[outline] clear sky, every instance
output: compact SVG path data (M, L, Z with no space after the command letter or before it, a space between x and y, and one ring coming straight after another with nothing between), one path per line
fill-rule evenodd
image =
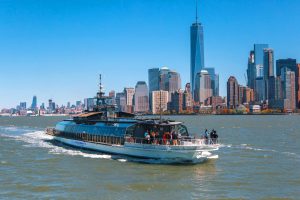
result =
M167 66L179 72L182 78L182 85L189 81L190 65L190 49L189 30L190 26L195 20L195 0L62 0L0 0L0 108L14 107L21 101L26 101L30 106L33 95L37 95L39 105L51 98L60 105L65 104L69 100L73 103L86 97L93 97L97 91L98 77L99 72L103 74L103 81L107 92L112 89L120 91L126 86L134 87L137 81L148 80L147 73L148 68ZM220 95L226 95L226 81L230 75L235 75L241 84L245 84L244 74L246 73L248 55L254 43L268 43L270 47L274 49L275 59L292 57L300 60L300 0L199 0L199 17L204 27L205 67L215 67L220 76Z

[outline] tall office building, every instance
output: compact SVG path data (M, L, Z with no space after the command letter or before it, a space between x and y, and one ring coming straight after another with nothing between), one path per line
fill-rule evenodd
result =
M284 103L284 108L294 110L296 107L296 97L295 82L295 72L286 67L281 69L281 75L283 83L283 97L285 102Z
M32 104L31 105L31 109L35 110L37 107L37 97L35 96L33 96Z
M96 98L85 98L84 101L84 110L87 111L93 111L94 108L96 104L96 100L97 102Z
M271 49L268 48L264 49L264 55L263 60L264 58L263 70L264 78L266 81L269 77L274 76L274 51Z
M248 58L248 62L247 75L247 86L252 89L256 88L255 87L256 73L256 69L254 59L254 51L250 51L250 54Z
M196 5L196 21L194 22L190 28L190 80L193 96L194 94L195 86L195 82L197 74L198 73L204 68L204 49L203 28L202 24L198 22L197 7Z
M208 71L208 73L210 76L211 82L212 96L218 96L219 94L219 75L215 73L215 69L213 68L204 68L202 69Z
M27 106L26 107L26 102L20 102L20 107L19 105L20 110L26 110Z
M138 81L135 87L134 102L134 112L140 112L145 113L149 111L149 97L148 88L146 82L142 81Z
M207 70L201 70L201 72L197 74L197 76L195 82L195 101L201 103L199 104L204 103L204 102L207 98L211 97L213 93L212 91L211 82L210 76Z
M238 82L234 76L230 76L227 82L227 107L231 109L232 109L236 108L239 104L239 86Z
M174 71L173 71L166 67L163 67L157 71L157 68L153 69L149 69L148 72L150 71L152 73L148 73L149 83L152 84L153 84L152 91L164 90L169 92L169 101L171 101L171 94L176 91L178 91L181 87L181 81L180 74ZM153 95L150 92L150 96ZM150 97L150 103L152 98ZM158 82L156 81L157 79L158 81Z
M263 77L264 73L263 71L264 67L264 49L266 49L268 48L268 44L254 44L254 61L256 69L256 77Z
M168 96L169 98L168 91L159 90L161 91L152 91L152 109L152 113L155 114L159 114L161 110L162 112L167 110L168 106L168 101L169 103Z
M132 113L133 111L133 99L135 91L135 89L133 88L124 88L124 91L126 102L125 112Z
M296 59L293 59L290 58L286 59L282 59L276 60L276 74L277 76L281 76L282 74L282 69L285 68L289 69L290 71L294 72L295 76L295 93L297 94L298 92L299 88L299 84L296 83L298 83L300 78L299 75L299 69L297 65ZM298 107L300 106L298 102L299 102L298 95L297 95L296 96L296 106ZM284 71L286 71L285 69Z
M167 91L170 93L172 93L179 90L180 88L181 90L181 81L180 74L174 71L170 71L168 74L167 87Z
M151 68L153 69L148 69L148 80L149 90L149 94L153 93L151 92L154 91L160 90L159 89L159 72L160 72L159 68Z
M255 100L261 102L265 100L266 100L266 83L264 79L262 78L264 77L257 77L256 79L255 86L256 84L255 95Z
M160 80L159 72L160 72L159 68L151 68L153 69L148 69L148 78L149 94L149 99L150 111L152 108L151 109L152 102L151 102L152 100L152 91L156 91L159 90L159 83L160 85L159 78Z
M169 103L170 107L169 105L169 110L176 113L179 113L183 111L183 91L181 90L179 90L171 94L172 101Z
M116 93L116 103L119 111L125 112L126 108L125 110L126 106L126 98L124 92L120 92L122 93Z

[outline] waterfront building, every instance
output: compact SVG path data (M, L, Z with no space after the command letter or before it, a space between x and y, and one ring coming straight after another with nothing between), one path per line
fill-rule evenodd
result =
M50 113L54 113L56 108L56 106L55 101L54 103L52 99L49 99L48 102L48 112Z
M26 102L20 102L19 110L26 110L27 107Z
M119 111L125 112L126 104L126 98L124 92L119 92L121 93L116 93L116 103Z
M159 68L151 68L153 69L148 69L148 80L149 90L149 94L153 93L152 92L152 91L156 91L159 90L159 78L160 78L159 76L160 72Z
M267 80L266 81L267 89L266 87L267 91L267 99L270 100L275 100L276 92L276 78L273 76L269 76Z
M244 98L243 102L247 104L248 104L254 101L254 90L248 87L246 87L246 91L245 89L243 97Z
M283 85L284 83L283 92L283 96L285 101L285 105L284 107L285 109L289 109L294 110L296 107L296 102L295 77L295 73L289 69L288 68L284 68L281 73L282 73L283 77ZM285 71L284 73L282 72Z
M232 109L236 108L239 104L239 96L238 94L239 90L239 86L238 82L234 76L230 76L227 82L227 107L231 109Z
M190 28L190 81L193 95L194 95L196 82L197 73L199 73L204 67L204 43L203 28L202 24L198 22L198 17L196 11L196 21L192 25Z
M40 107L41 110L45 110L45 104L43 102Z
M295 82L298 83L299 83L299 78L300 80L299 73L299 69L297 65L296 59L293 59L289 58L287 59L282 59L276 60L276 74L277 76L281 76L283 67L284 68L286 68L295 73ZM295 93L297 94L300 87L299 89L299 84L295 84ZM297 95L296 96L296 106L299 107L300 105L298 103L300 99L298 99L298 95ZM285 69L284 71L286 71Z
M256 69L256 77L263 77L264 73L263 71L264 67L264 49L266 49L268 48L268 44L254 44L254 61Z
M180 88L181 90L181 81L180 74L174 71L170 71L168 74L167 86L167 90L170 94L171 93L178 91Z
M183 94L183 110L190 111L194 110L193 109L193 101L190 85L190 83L187 83L185 87L185 90Z
M152 69L149 69L148 72L149 84L152 84L151 88L152 87L150 95L151 96L152 91L164 90L169 92L169 101L171 101L171 95L172 93L181 89L181 81L180 74L172 70L171 70L167 67L163 67L160 69L156 68ZM150 96L150 104L152 104L151 102L152 98Z
M138 112L145 113L149 111L149 96L148 89L147 85L145 81L138 81L135 87L134 102L134 112Z
M274 75L274 53L272 49L267 48L265 49L264 50L264 56L263 60L264 59L263 69L264 79L266 80L270 78L268 77L273 77Z
M132 113L133 111L133 99L135 91L135 89L133 88L124 88L124 92L126 100L126 103L125 112Z
M219 94L219 75L215 73L215 69L213 68L204 68L202 69L208 71L209 76L210 74L211 83L212 95L214 96L218 96Z
M246 88L248 87L240 85L237 87L239 88L238 92L239 90L238 95L238 100L239 104L241 104L246 103L245 98L246 100L245 94L246 96Z
M89 111L93 111L93 110L96 105L96 100L97 102L96 98L85 98L84 101L84 110ZM70 107L71 106L67 107L70 108Z
M212 96L212 92L211 81L210 76L207 70L201 70L201 72L197 74L196 80L195 91L195 101L201 103L199 104L204 103L204 102L208 97Z
M151 106L152 104L152 98L151 94L152 96L152 91L158 91L159 89L160 79L159 72L160 72L159 68L151 68L153 69L148 69L148 78L149 94L149 100L150 110L152 110Z
M159 114L161 110L162 112L167 110L168 106L168 102L169 102L168 98L169 96L168 91L158 90L160 91L152 91L152 113L155 114Z
M31 108L32 110L36 110L37 108L37 96L33 96L32 105L31 103Z
M169 109L171 112L180 113L183 111L183 91L181 90L179 90L174 92L171 94L171 98L172 100L173 101L169 102Z
M248 80L247 81L247 86L252 89L255 89L256 72L256 69L254 59L254 51L252 51L254 50L250 51L250 54L248 58L248 62L247 75Z
M218 107L222 107L223 105L223 98L220 96L212 96L208 98L205 101L205 105L208 106L212 106L212 110L215 111Z
M264 81L263 77L257 77L256 79L255 86L256 84L256 89L255 93L256 101L262 102L262 101L266 100L266 88L265 79Z

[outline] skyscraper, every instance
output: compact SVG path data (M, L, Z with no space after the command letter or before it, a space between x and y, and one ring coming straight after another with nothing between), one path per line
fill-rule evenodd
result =
M264 49L266 49L268 48L268 44L254 44L254 61L256 69L256 77L262 77L264 74L263 70L264 68Z
M239 96L238 94L239 90L239 86L237 81L235 77L234 76L230 76L227 82L227 107L231 109L236 108L239 104L238 99L239 101Z
M255 85L256 73L256 69L254 61L254 51L250 51L250 54L248 58L248 62L247 75L247 86L252 89L255 89Z
M126 98L124 92L120 92L122 93L116 93L116 103L119 110L119 111L123 111L123 113L126 109L125 110L126 106Z
M266 81L269 77L274 76L274 51L271 49L268 48L264 49L264 55L263 60L264 58L263 70L264 78Z
M168 102L169 102L168 97L168 91L165 91L162 90L158 91L153 91L152 94L152 112L154 114L159 114L161 109L161 111L165 111L167 110Z
M138 81L135 87L134 102L134 112L140 112L144 113L149 111L149 97L148 88L146 82L142 81Z
M283 97L285 102L284 103L284 108L294 110L296 107L296 97L295 82L295 72L286 67L281 69L281 75L283 83Z
M196 21L194 22L190 28L190 80L192 91L193 95L194 94L195 86L195 80L198 72L199 73L204 67L204 51L203 28L202 24L198 22L197 5L196 6Z
M197 74L197 76L195 82L195 101L199 102L200 103L204 103L204 102L207 98L211 97L213 92L212 93L211 81L210 76L207 70L201 70L201 72Z
M159 68L151 68L153 69L148 69L148 80L149 90L149 94L153 93L151 92L154 91L160 90L159 89L159 72L160 72Z
M35 96L33 96L32 104L31 105L31 109L34 110L37 108L37 97Z
M152 98L151 94L152 96L152 91L156 91L159 90L159 83L160 85L159 78L160 78L159 73L160 72L159 68L151 68L153 69L148 69L148 78L149 94L149 99L150 111L152 108L151 109L152 103Z
M285 68L289 69L290 71L294 72L295 76L295 93L298 94L297 93L299 89L299 85L296 83L298 83L300 78L299 75L299 70L297 64L296 59L293 59L290 58L286 59L282 59L276 60L276 74L277 76L281 76L282 74L282 69ZM296 106L299 107L300 105L298 103L299 101L298 96L297 94L296 96ZM285 69L284 71L286 71Z

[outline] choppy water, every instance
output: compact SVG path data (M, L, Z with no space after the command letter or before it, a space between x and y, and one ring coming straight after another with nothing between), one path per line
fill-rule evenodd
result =
M172 116L173 119L184 121L191 131L199 134L205 128L217 130L223 145L218 153L219 159L196 165L170 165L162 164L149 160L142 160L119 156L115 156L76 149L51 143L50 137L43 134L44 127L53 125L63 118L55 117L20 117L14 118L0 117L0 199L300 199L300 116Z

